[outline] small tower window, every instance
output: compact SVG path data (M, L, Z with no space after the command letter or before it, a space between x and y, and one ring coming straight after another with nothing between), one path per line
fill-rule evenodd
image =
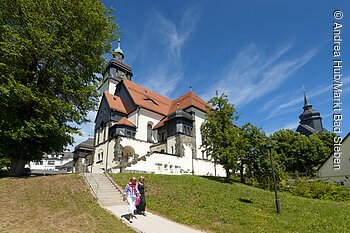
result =
M145 98L147 99L143 99L146 101L153 104L158 105L155 101L149 98Z

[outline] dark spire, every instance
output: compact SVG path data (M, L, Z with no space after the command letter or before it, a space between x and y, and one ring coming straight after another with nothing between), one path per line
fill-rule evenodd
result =
M323 127L322 124L322 118L317 110L313 109L311 104L308 101L305 88L303 86L304 98L304 104L303 109L304 109L303 113L299 116L300 121L300 125L298 127L296 131L307 136L311 135L312 133L326 131Z
M306 91L304 87L303 86L304 96L304 107L308 107L312 105L308 102L307 98L306 93Z

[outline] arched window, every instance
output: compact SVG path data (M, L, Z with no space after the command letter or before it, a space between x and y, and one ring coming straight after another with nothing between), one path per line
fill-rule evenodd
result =
M151 123L148 123L147 128L147 140L148 142L152 142L153 141L152 136L152 128L153 128Z
M131 161L132 160L133 160L135 154L135 150L130 146L127 146L123 147L123 159L125 163L126 161L126 163Z

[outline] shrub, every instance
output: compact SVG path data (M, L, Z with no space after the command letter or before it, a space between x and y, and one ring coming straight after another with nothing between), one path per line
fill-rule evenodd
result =
M305 179L299 179L301 180L297 180L294 184L290 185L288 189L286 190L295 195L310 198L319 199L339 201L350 201L350 194L349 196L350 189L346 187L340 186L333 184L321 181L312 181L310 182Z

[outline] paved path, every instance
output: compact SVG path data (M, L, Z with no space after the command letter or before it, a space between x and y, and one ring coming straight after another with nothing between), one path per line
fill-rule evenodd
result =
M93 191L94 195L97 197L98 201L102 207L113 213L116 217L121 219L128 225L139 232L144 233L203 233L203 231L196 230L184 225L171 221L167 219L151 213L147 211L147 216L137 215L137 219L133 218L133 223L128 223L130 222L124 218L127 214L127 203L122 201L122 195L120 190L112 180L104 174L92 173L85 173L85 179L90 186Z
M129 223L123 216L127 213L127 208L124 206L110 206L105 208L110 211L116 216L123 219L127 224L138 230L143 233L201 233L202 231L192 229L192 228L185 226L148 212L146 217L141 215L136 215L137 219L133 218L133 223Z

